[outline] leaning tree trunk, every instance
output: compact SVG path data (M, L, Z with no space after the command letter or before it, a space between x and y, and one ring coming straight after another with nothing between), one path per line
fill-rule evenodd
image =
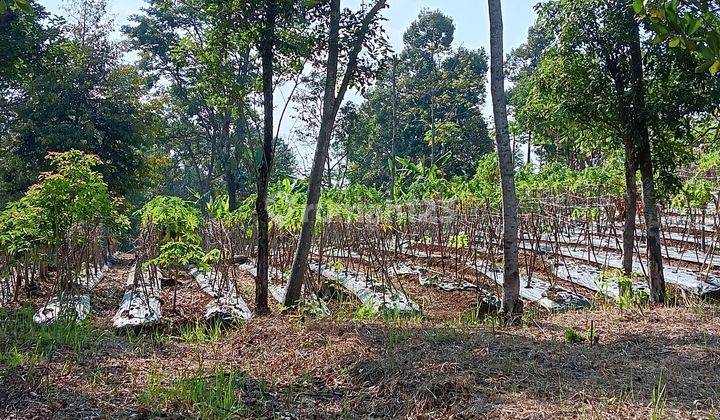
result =
M631 13L629 19L631 27L630 48L631 82L632 101L635 109L633 121L633 133L636 143L637 157L641 178L646 234L650 292L651 301L662 304L665 300L665 282L663 268L658 211L655 195L654 175L649 134L645 110L645 93L643 67L638 23Z
M267 206L267 195L269 178L272 165L273 153L273 81L274 37L276 13L276 2L272 0L267 3L266 10L266 25L260 48L261 48L263 99L264 124L263 129L263 149L262 160L258 171L256 183L257 187L256 210L257 215L258 231L257 271L255 298L256 312L259 316L270 313L268 302L269 242L269 216Z
M340 0L332 0L328 44L328 53L321 122L313 163L311 170L306 204L300 236L293 262L290 279L283 306L294 307L301 294L302 285L312 242L312 237L321 188L324 164L327 160L334 122L335 91L337 82L337 74L339 51Z
M507 115L507 100L504 88L503 49L503 27L501 5L501 0L488 0L490 28L491 74L491 89L499 165L502 187L503 245L504 275L502 307L501 311L506 321L517 322L522 312L522 305L519 298L518 232L518 224L517 217L518 207L515 189L513 158L509 138Z
M340 39L340 0L330 0L330 21L328 37L328 52L324 91L322 116L310 179L303 221L300 236L294 257L288 286L283 304L287 308L292 308L296 306L301 294L301 290L311 246L322 181L324 166L328 154L336 117L345 94L356 71L358 62L358 58L369 30L370 25L381 9L385 7L387 0L378 0L372 8L365 15L353 41L340 86L337 85Z

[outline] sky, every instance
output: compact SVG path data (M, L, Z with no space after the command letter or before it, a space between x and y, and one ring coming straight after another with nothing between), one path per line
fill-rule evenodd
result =
M438 9L453 19L456 27L453 47L463 46L470 49L483 48L489 52L489 27L487 3L482 0L389 0L390 7L384 10L384 15L387 19L385 25L392 47L399 52L402 48L402 37L405 30L418 15L423 8ZM539 0L505 0L503 4L504 36L504 49L506 53L526 40L527 31L534 21L536 16L533 5ZM140 13L145 4L144 0L108 0L110 12L114 19L116 28L115 36L120 37L119 28L128 22L129 15ZM64 14L62 6L66 0L38 0L51 12L60 15ZM286 118L280 130L281 135L287 137L292 129L293 122L292 118ZM301 159L301 166L305 166L310 150L295 148ZM355 9L361 0L343 0L342 5ZM483 113L491 117L491 102L488 96ZM362 99L356 94L349 94L348 99L356 102ZM276 102L283 99L283 92L281 88L276 94Z
M468 48L489 47L489 36L487 6L486 2L482 0L389 0L390 7L383 12L388 19L386 23L392 45L399 50L402 46L402 34L423 8L438 9L453 18L456 25L455 42L456 46L463 45ZM529 26L533 23L535 16L533 5L539 0L506 0L503 4L505 48L506 52L523 42ZM145 4L143 0L109 0L110 9L118 27L126 23L129 16L138 13ZM61 7L65 0L39 0L49 11L59 14L63 14ZM360 0L345 0L342 4L352 7L358 4Z

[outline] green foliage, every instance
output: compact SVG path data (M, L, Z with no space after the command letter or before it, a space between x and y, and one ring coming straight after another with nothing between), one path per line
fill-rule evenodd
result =
M202 224L202 218L198 209L187 202L177 197L157 196L150 201L137 212L144 226L152 225L158 230L160 251L159 255L155 258L146 262L146 264L155 264L165 269L177 268L193 264L202 269L209 269L209 263L217 258L217 252L206 253L201 246L201 238L198 231Z
M448 237L448 246L451 247L460 249L461 248L466 248L469 243L469 239L466 233L460 233L456 235L452 235Z
M567 327L564 333L565 341L569 343L574 344L580 343L585 341L585 337L584 337L573 329L572 327Z
M637 23L629 2L589 0L577 1L557 0L545 2L538 6L538 19L529 34L527 43L516 50L510 60L515 84L510 95L510 101L515 119L513 130L519 138L531 138L535 156L543 163L557 162L573 169L602 166L624 155L624 143L628 141L628 123L634 119L633 112L627 105L633 95L631 87L631 47L636 41L634 35ZM698 158L695 148L700 142L697 136L704 131L697 128L717 110L718 79L706 74L694 73L695 61L687 52L652 42L644 38L644 28L640 27L640 47L643 58L645 118L652 142L652 158L656 175L656 191L659 198L672 197L680 185L675 170ZM685 7L692 2L672 1ZM647 0L644 4L672 2Z
M663 375L663 370L661 370L658 378L658 382L653 388L651 397L652 409L651 420L659 420L665 418L664 413L666 406L667 402L666 385Z
M208 323L195 322L182 327L178 338L183 342L194 344L205 344L217 342L221 338L222 332L221 324L217 323L207 324Z
M587 330L584 334L578 333L575 329L571 327L567 327L564 332L564 337L566 342L573 344L583 343L587 342L591 345L598 344L600 337L591 325L591 328Z
M202 375L194 376L183 374L180 378L166 380L158 370L150 371L145 390L139 397L140 404L155 411L162 412L174 409L179 409L193 414L202 419L221 419L234 418L244 413L246 409L241 399L245 376L241 373L232 371L228 373L216 368L209 376Z
M656 34L654 41L656 43L666 42L672 48L681 47L693 52L701 62L695 71L714 74L720 71L720 16L718 16L718 8L720 4L715 0L701 2L685 0L634 0L633 5L635 12L649 22L651 28Z
M99 335L88 320L78 324L73 319L62 319L45 326L39 326L35 324L32 318L35 312L34 308L24 307L16 310L0 309L0 367L4 370L10 370L20 367L32 368L36 364L44 361L59 351L68 352L74 357L78 357L95 349Z
M0 147L3 151L3 158L0 162L0 205L21 195L37 178L39 173L49 170L51 162L44 159L48 151L67 151L75 149L96 155L103 161L97 168L114 193L121 194L142 190L146 185L144 177L146 147L155 137L158 120L151 104L142 100L145 90L143 84L134 67L121 62L118 46L108 38L110 32L103 2L80 2L82 10L67 21L48 17L42 6L32 1L33 12L9 17L7 22L0 16L0 43L4 47L0 61L0 89L7 100L2 103L3 116L0 120ZM77 22L75 16L83 16L83 23ZM12 3L29 4L24 0Z
M369 305L361 305L355 311L352 318L355 320L372 320L376 319L380 316L373 306Z
M30 0L0 0L0 15L6 14L9 10L18 11L30 14L33 13Z
M672 207L679 209L704 208L715 199L716 193L720 187L720 183L717 178L705 176L708 174L712 175L720 171L720 151L716 150L710 150L703 153L697 165L697 170L695 174L684 182L680 190L672 199L671 203Z
M612 270L604 273L601 285L601 292L612 284L617 284L619 290L619 294L615 301L620 309L627 310L637 308L641 309L649 300L649 294L643 290L636 290L632 288L634 281L640 281L644 276L637 274L629 276L624 275L621 270Z
M404 33L404 46L396 60L395 83L397 91L395 156L414 162L422 161L429 165L431 159L438 161L440 156L447 155L449 160L443 169L448 176L471 176L479 158L492 150L493 146L481 109L486 97L487 53L482 49L474 50L452 46L455 28L451 18L437 10L423 10ZM340 110L337 132L336 155L346 157L348 165L337 170L352 183L360 183L382 189L389 188L391 183L393 116L390 105L393 100L393 79L392 66L388 64L378 76L375 86L365 94L365 99L360 105L348 104Z
M54 171L41 174L39 183L31 187L24 197L15 202L8 204L0 214L0 243L10 255L16 255L37 253L45 247L58 246L67 236L71 228L81 225L90 227L104 226L112 232L119 233L129 227L129 219L119 211L119 202L111 197L101 174L92 169L101 163L98 157L75 150L63 153L49 153L48 158L54 168Z

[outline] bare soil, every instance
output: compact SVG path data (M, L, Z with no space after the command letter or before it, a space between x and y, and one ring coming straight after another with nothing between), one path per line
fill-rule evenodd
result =
M163 384L185 375L205 376L215 370L240 372L244 379L235 391L246 409L230 417L255 418L513 418L530 419L594 418L651 418L655 403L663 408L661 418L711 418L720 414L720 304L691 301L682 306L650 307L630 311L604 305L590 310L552 314L530 305L522 327L504 328L479 320L469 321L463 316L473 309L477 300L476 292L446 292L420 286L412 276L395 279L423 309L423 319L357 321L350 316L315 319L280 314L276 304L271 316L254 319L223 331L218 340L204 343L187 342L177 335L178 326L200 320L207 299L188 276L179 282L177 310L172 311L172 287L166 287L162 313L169 317L153 331L116 334L111 328L111 320L121 297L130 263L127 257L112 268L107 278L92 292L93 318L97 346L91 353L60 350L32 366L0 371L0 418L118 418L197 417L192 407L145 405L141 396L148 391L150 379L161 377ZM591 328L599 338L597 344L567 342L564 335L568 327L582 335ZM241 275L239 292L253 307L254 283L249 276ZM0 336L0 348L4 353L12 344Z

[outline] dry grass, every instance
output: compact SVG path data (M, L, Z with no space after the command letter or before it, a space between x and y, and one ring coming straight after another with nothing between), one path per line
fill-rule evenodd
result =
M60 351L35 364L2 371L0 382L0 418L55 418L155 416L197 416L192 406L180 404L147 405L148 379L172 385L177 378L204 378L216 371L237 372L243 377L234 390L243 410L232 415L244 417L327 418L339 417L358 418L652 418L654 389L658 388L661 372L666 395L655 402L664 407L663 418L710 418L720 412L720 305L692 302L688 306L649 307L641 311L623 311L610 307L558 314L539 312L521 328L498 330L489 326L472 327L457 322L457 311L471 309L476 295L470 292L445 293L405 282L406 291L426 308L425 320L363 321L348 319L307 320L277 315L251 321L223 332L219 340L208 343L185 343L163 327L137 336L115 335L107 326L120 296L128 264L117 266L92 298L98 310L94 320L97 350L91 354ZM582 334L592 325L599 337L597 345L566 343L564 333L568 326ZM200 304L189 284L177 294L183 304ZM0 350L5 351L14 344L0 336ZM174 318L175 326L188 316Z

